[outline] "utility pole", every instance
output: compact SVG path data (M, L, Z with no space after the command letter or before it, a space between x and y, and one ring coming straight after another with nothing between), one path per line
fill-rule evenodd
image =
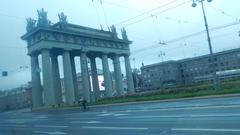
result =
M165 59L163 59L166 54L164 53L166 52L161 51L158 55L158 57L161 57L162 67L162 79L161 83L163 83L161 85L163 86L164 85L163 82L164 82L166 77L165 78L165 74L166 76L165 67L164 63L165 65L164 60Z
M212 72L213 77L214 88L217 92L218 91L220 90L220 86L218 78L216 72L216 68L215 66L213 53L212 48L211 40L209 32L207 20L205 11L203 2L206 0L193 0L192 7L196 7L197 6L196 2L199 2L201 5L204 18L205 27L207 36L208 43L210 52L210 59L211 64L209 68L210 68L210 72L212 69L213 73ZM212 2L212 0L207 0L208 2Z
M135 66L135 58L132 58L133 64L133 69L137 68Z
M161 57L161 59L162 62L165 60L163 59L166 54L164 54L166 53L161 51L158 55L158 57Z
M162 45L166 45L167 43L163 40L161 41L160 39L159 44Z

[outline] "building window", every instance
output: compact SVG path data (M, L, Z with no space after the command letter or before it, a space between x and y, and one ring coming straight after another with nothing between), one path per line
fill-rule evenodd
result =
M227 61L226 64L227 65L230 63Z

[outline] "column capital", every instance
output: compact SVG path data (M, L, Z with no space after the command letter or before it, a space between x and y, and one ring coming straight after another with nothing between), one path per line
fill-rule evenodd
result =
M88 58L92 59L96 59L98 57L94 55L89 54L91 55L87 55Z
M41 52L44 51L50 51L50 48L43 48L42 47Z
M33 56L38 56L39 54L39 52L32 52L29 54L28 55L32 57Z
M114 64L116 62L119 63L119 60L121 55L115 54L117 55L112 55L114 56L110 57L113 61Z
M130 54L123 54L124 57L130 57Z
M115 53L111 53L109 56L109 58L113 60L117 58L117 57L121 57L123 55L121 54Z

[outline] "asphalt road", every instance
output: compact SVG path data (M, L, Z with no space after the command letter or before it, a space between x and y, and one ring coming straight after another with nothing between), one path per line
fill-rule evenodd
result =
M57 111L33 113L26 109L24 110L0 113L0 135L240 135L240 97L227 97L223 98L219 98L203 99L156 103L147 103L128 105L111 106L91 108L86 111L81 111L80 109L76 109Z

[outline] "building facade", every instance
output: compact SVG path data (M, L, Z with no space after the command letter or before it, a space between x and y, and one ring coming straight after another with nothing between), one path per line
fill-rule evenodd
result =
M0 97L0 112L3 111L14 110L24 108L31 107L32 101L32 97L31 88L29 87L19 87L17 88L13 88L15 89L8 90L1 92Z
M221 79L227 78L236 77L236 78L240 76L240 48L236 48L238 49L234 49L215 53L213 59L210 58L210 55L206 55L190 58L174 61L168 61L154 64L141 67L141 71L143 79L143 88L148 89L153 89L176 85L192 84L198 82L203 82L208 81L212 79L213 70L212 65L216 70L217 77Z
M82 80L82 89L83 97L87 102L91 101L90 91L92 86L95 93L99 93L99 88L96 63L96 58L100 58L102 62L102 66L104 79L106 97L113 97L111 77L109 69L109 60L112 60L115 74L118 95L124 95L123 81L120 62L120 57L124 57L126 71L128 91L129 94L134 93L133 79L131 73L132 73L129 59L130 53L130 48L129 46L132 42L128 40L125 28L121 32L122 38L119 39L115 26L111 26L110 31L105 31L77 25L68 23L67 18L63 13L59 14L59 23L51 24L47 17L47 13L42 9L38 11L38 20L30 19L32 18L27 19L27 33L20 37L27 42L28 54L31 59L32 87L33 107L36 108L44 106L49 106L47 107L58 105L63 103L60 78L59 73L58 57L62 55L63 63L63 67L64 85L66 100L65 104L71 105L80 99L77 83L76 66L80 64ZM91 82L90 79L88 65L87 61L90 61L90 68L92 75ZM74 58L80 58L80 63L75 63ZM39 57L42 57L42 62L39 63ZM39 64L42 64L42 69L39 68ZM100 95L95 95L96 99ZM41 79L40 72L42 72L42 77Z

